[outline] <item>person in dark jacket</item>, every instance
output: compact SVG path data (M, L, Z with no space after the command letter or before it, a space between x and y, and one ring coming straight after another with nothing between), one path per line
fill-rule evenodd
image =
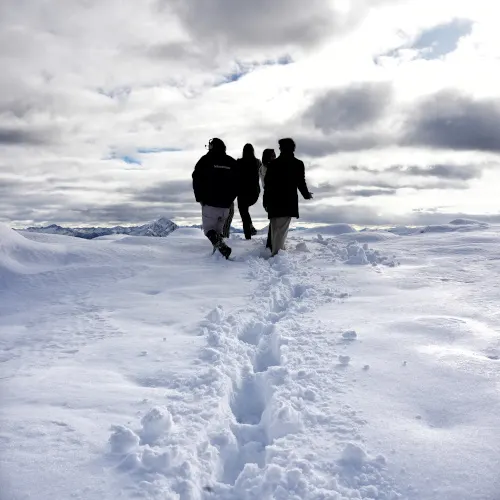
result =
M259 171L259 174L261 181L263 191L265 188L265 178L268 166L270 162L276 159L275 149L268 148L263 151L262 158L262 164ZM268 230L268 234L266 244L266 248L271 249L271 227L269 223Z
M280 151L280 155L268 165L265 178L264 201L264 207L268 213L271 229L271 248L273 257L279 250L284 249L291 218L299 218L298 189L305 200L312 199L312 195L309 191L305 179L305 170L304 163L295 157L295 142L290 138L278 140Z
M256 203L260 195L259 172L262 163L255 157L254 149L251 144L245 144L241 158L237 160L240 186L238 196L238 207L242 221L245 238L248 240L253 236L257 234L257 232L253 225L251 217L248 209Z
M230 208L238 193L238 177L236 160L226 154L226 146L220 138L214 138L209 141L209 150L207 154L200 158L196 165L192 175L195 198L202 206L202 223L203 231L214 247L214 252L217 248L227 260L232 251L223 240L222 235L224 224L228 216Z

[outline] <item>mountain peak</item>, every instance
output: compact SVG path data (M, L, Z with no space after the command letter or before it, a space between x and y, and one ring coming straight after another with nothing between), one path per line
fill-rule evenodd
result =
M139 236L166 237L179 227L167 217L160 217L159 219L140 226L133 226L125 227L121 226L109 227L73 228L62 227L55 224L44 227L32 227L24 229L24 231L54 234L60 234L88 239L92 239L101 236L113 234L121 234Z

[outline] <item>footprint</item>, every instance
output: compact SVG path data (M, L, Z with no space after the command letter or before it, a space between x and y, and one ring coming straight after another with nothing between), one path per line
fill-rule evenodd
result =
M282 342L281 335L275 332L262 338L258 345L253 364L255 373L264 372L269 368L273 366L279 366L281 363L281 346Z
M247 374L243 379L240 387L234 393L231 399L231 409L237 423L242 424L258 425L260 421L265 407L265 402L263 397L262 390L258 383L254 374Z
M239 336L240 340L250 345L257 346L259 343L263 335L269 335L272 331L273 325L269 324L265 324L259 321L255 321L246 325Z

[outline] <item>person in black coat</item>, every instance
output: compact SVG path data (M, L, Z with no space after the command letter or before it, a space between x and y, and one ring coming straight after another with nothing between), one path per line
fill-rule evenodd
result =
M265 178L268 166L272 161L276 159L276 155L274 149L268 148L263 151L262 156L262 164L260 168L259 173L262 185L262 189L265 190ZM268 227L268 232L266 244L266 248L271 249L271 228L270 223Z
M241 158L237 160L238 166L239 182L238 207L242 221L245 238L248 240L253 236L257 234L257 232L253 225L251 217L248 209L256 203L260 195L259 171L262 163L255 157L254 149L251 144L245 144Z
M284 249L291 218L299 218L299 212L298 191L307 200L312 199L312 195L309 191L306 183L304 163L295 157L295 142L290 138L278 140L280 151L280 155L268 165L265 178L264 201L264 207L267 211L271 229L271 248L273 257L279 250Z
M223 240L222 235L224 224L229 214L230 208L237 196L239 187L237 167L236 160L226 154L226 146L220 138L212 138L209 143L209 150L207 154L200 158L196 165L192 175L195 199L202 205L202 219L203 231L214 247L214 252L217 248L223 256L228 258L232 251Z

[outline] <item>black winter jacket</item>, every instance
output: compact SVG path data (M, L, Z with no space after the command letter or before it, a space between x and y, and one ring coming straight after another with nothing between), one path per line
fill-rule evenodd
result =
M257 158L247 160L242 158L237 160L239 180L238 205L253 206L257 201L260 194L259 171L261 163Z
M285 155L281 154L278 158L271 162L268 166L265 179L264 200L264 206L268 213L269 219L277 217L292 217L299 218L298 196L297 189L306 200L311 198L305 179L305 170L304 163L293 155Z
M197 202L214 207L225 208L229 208L234 201L238 193L238 177L236 160L224 153L210 151L198 161L192 174L194 194Z

